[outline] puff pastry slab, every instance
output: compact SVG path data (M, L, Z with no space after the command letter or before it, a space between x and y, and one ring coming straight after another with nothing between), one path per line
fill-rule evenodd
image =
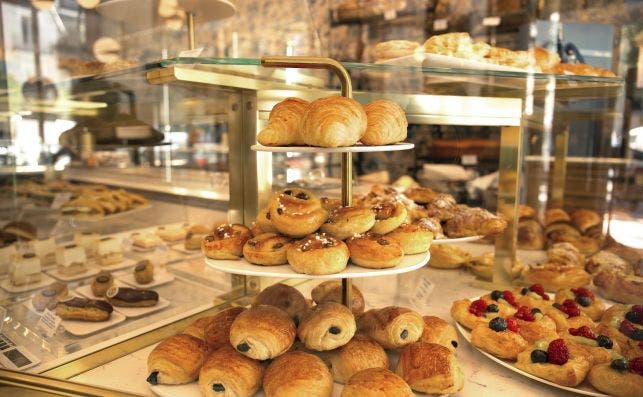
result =
M462 389L464 385L464 375L454 354L446 347L436 344L420 342L416 342L407 346L402 349L398 363L395 372L407 382L413 390L431 394L447 394L454 393Z

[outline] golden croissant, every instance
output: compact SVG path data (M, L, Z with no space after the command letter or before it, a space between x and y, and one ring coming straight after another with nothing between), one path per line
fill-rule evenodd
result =
M303 115L309 104L307 101L296 98L288 98L275 105L270 113L267 127L260 132L257 137L257 141L264 146L279 146L298 145L302 144L300 137L300 123Z
M367 117L367 129L360 141L365 145L384 145L391 144L403 141L406 137L408 124L404 110L394 102L387 100L376 100L364 106Z
M342 147L355 145L363 135L366 129L367 121L366 113L359 102L348 98L337 96L321 98L311 102L304 115L301 124L301 137L305 145L321 147Z

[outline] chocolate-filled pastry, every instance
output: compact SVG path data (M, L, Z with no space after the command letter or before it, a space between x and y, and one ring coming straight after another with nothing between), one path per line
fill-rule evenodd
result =
M444 193L438 193L426 204L427 210L427 216L430 217L439 219L442 222L446 221L452 218L458 209L457 203L454 197L448 194Z
M215 351L208 356L200 370L198 382L200 390L203 396L210 397L224 396L247 397L251 397L257 392L261 385L263 370L263 366L258 362L239 353L229 345Z
M436 316L423 316L424 326L423 332L419 340L421 342L438 344L443 346L454 352L459 344L457 333L454 327L446 321Z
M330 235L339 240L344 240L352 236L366 232L374 226L375 222L375 214L370 208L358 206L353 206L349 207L341 207L332 211L326 221L321 227L321 231Z
M356 373L369 368L389 368L389 359L384 349L370 337L363 335L357 334L346 344L336 349L325 352L323 358L328 363L335 382L344 384Z
M205 236L202 242L202 251L208 258L224 260L233 260L238 259L243 256L243 247L247 241L252 237L252 234L246 226L238 224L223 224L216 227L212 233Z
M147 259L139 261L136 265L134 269L134 278L138 284L148 284L152 282L154 278L154 265Z
M208 325L213 321L214 316L205 316L198 319L194 321L186 328L181 332L195 337L204 341L206 340L205 335L205 330ZM227 345L227 338L226 343Z
M568 223L571 222L571 219L567 213L563 209L557 208L549 209L545 212L545 226L548 226L560 222Z
M153 385L162 384L184 384L192 382L198 378L199 372L209 352L209 348L205 342L193 336L186 334L177 334L165 339L154 348L148 357L147 362L148 375L147 382Z
M114 285L114 279L110 272L101 272L96 276L92 282L91 287L92 292L94 296L99 297L104 297L106 292L110 288Z
M353 375L346 383L342 391L341 397L414 397L415 395L408 384L400 377L386 368L370 368L361 371Z
M287 257L286 253L292 242L291 238L271 233L263 233L248 240L243 247L243 255L248 262L255 264L268 266L279 265L287 264Z
M358 332L368 335L378 342L383 347L389 349L398 348L417 341L421 337L424 327L424 322L421 316L413 310L407 308L395 306L391 306L379 309L372 309L359 316L357 320Z
M58 300L64 298L68 293L68 288L66 284L61 282L54 282L34 295L32 299L32 304L35 310L41 313L46 308L52 311L56 306Z
M266 305L274 306L284 311L292 318L296 325L298 325L301 318L309 308L309 305L305 297L296 289L290 286L281 283L277 283L266 288L257 295L253 302L253 306Z
M401 246L405 255L409 255L423 253L428 251L433 239L433 234L427 229L417 224L402 224L402 225L385 236L398 242Z
M502 217L495 215L484 209L480 208L474 208L459 206L453 217L447 220L444 229L446 235L452 238L458 238L478 235L489 236L494 236L503 232L507 226L507 221Z
M275 195L269 205L270 216L272 224L281 233L288 236L301 238L318 230L328 217L328 212L322 207L318 198L311 192L305 189L297 188L288 188Z
M259 211L255 222L257 226L261 229L263 233L275 233L275 234L279 232L276 227L272 224L270 212L270 207L266 207Z
M535 219L527 219L525 220L521 220L518 225L517 240L518 248L530 250L543 250L545 243L545 239L542 227Z
M356 331L356 324L355 319L351 311L346 307L339 303L331 302L327 302L318 305L309 310L302 318L297 331L298 338L305 344L306 348L318 351L322 351L331 350L344 345L353 337Z
M345 269L348 263L349 255L349 250L345 243L330 236L318 233L310 235L303 239L291 245L287 252L288 262L295 272L313 275L318 275L339 273Z
M6 224L2 229L5 233L12 234L22 241L29 241L33 240L37 238L37 231L36 227L32 224L27 222L17 221L13 221Z
M229 339L231 325L239 314L243 312L245 309L241 307L232 307L223 310L212 316L212 320L205 326L204 332L205 340L208 345L213 351L230 344L230 337Z
M403 203L399 201L391 202L393 201L384 201L373 206L372 209L375 213L375 218L376 220L374 225L369 231L375 234L385 234L391 232L407 220L407 210Z
M321 283L312 289L311 294L313 301L317 304L328 302L342 303L342 283L338 280L330 280ZM355 286L351 284L351 310L356 316L364 312L365 302L361 291Z
M400 264L404 256L404 252L400 244L393 238L375 234L368 233L363 235L351 237L346 241L350 254L351 262L356 265L368 268L378 269L394 267Z
M602 223L602 219L600 215L594 211L587 209L578 209L573 211L569 214L572 222L581 232L581 233L585 234L587 230Z
M251 308L239 314L233 322L230 328L230 342L240 353L257 360L265 360L279 356L288 350L295 340L296 330L294 323L285 311L269 305L260 305Z
M95 300L77 297L70 297L66 299L59 300L56 306L56 315L60 317L64 320L72 320L98 322L105 321L109 319L113 310L112 305L105 301L99 300Z
M117 307L149 307L157 304L159 297L158 293L156 291L123 287L113 286L106 291L105 295L109 303Z
M634 366L632 360L628 361L617 358L609 363L594 365L588 373L587 379L592 386L604 393L617 397L639 397L643 388L643 375L640 370L643 357L639 357L633 360L638 363ZM639 368L637 373L631 368Z
M444 235L441 223L439 219L434 217L422 217L424 218L417 219L414 223L421 226L426 229L430 231L433 235L433 239L443 239L447 236Z
M263 381L263 387L266 397L330 397L333 389L333 379L327 367L321 359L311 354L300 351L293 351L282 355L274 360L266 369Z
M416 342L403 348L395 371L400 377L406 381L413 390L430 394L449 394L457 392L463 388L465 377L453 352L443 346L437 344L420 342Z

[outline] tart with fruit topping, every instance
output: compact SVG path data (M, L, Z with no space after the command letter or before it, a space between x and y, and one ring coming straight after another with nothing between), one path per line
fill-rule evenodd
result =
M521 336L531 343L544 338L557 338L556 327L556 323L550 318L542 313L541 309L535 308L530 309L528 306L520 306L514 317L519 328L519 332Z
M618 343L621 347L622 353L626 358L633 358L643 356L643 305L625 305L617 304L606 310L597 328L598 332L608 336Z
M505 309L506 312L515 313L518 307L520 306L514 293L514 292L507 290L502 291L498 290L495 290L490 293L486 295L482 296L482 298Z
M526 349L529 343L520 335L520 331L517 322L515 318L493 317L488 324L479 323L471 332L471 343L476 347L499 358L515 360L519 353Z
M488 303L488 301L482 298L472 301L465 299L454 301L451 308L451 314L454 319L463 326L469 329L472 329L480 323L486 324L493 318L499 316L507 317L515 313L515 309L513 307L506 305L500 305L496 303Z
M590 370L588 377L590 384L602 392L618 397L635 397L640 396L643 390L643 357L637 357L629 361L622 358L615 359L608 363L596 365Z
M518 354L516 367L526 372L560 385L571 387L579 385L585 378L591 366L591 359L584 354L578 355L568 347L567 343L564 339L560 338L559 339L549 340L544 339L536 342L530 347Z
M555 303L552 305L543 308L543 313L549 316L556 324L558 332L564 332L569 328L577 328L584 325L594 329L596 325L594 323L588 316L581 311L578 304L574 300L568 299L560 303Z
M540 284L534 284L528 287L524 287L514 292L514 294L519 305L524 306L542 308L550 303L550 298L545 292L544 287Z
M578 328L569 328L566 333L561 333L562 338L565 340L570 350L578 355L586 355L592 358L594 364L607 363L611 362L615 358L621 357L619 344L613 341L609 336L596 333L586 326L582 326Z
M556 292L555 298L555 302L562 304L565 300L572 299L579 305L581 311L590 317L593 321L597 321L601 319L601 317L605 310L605 304L600 298L596 297L592 291L582 287L580 288L562 289Z

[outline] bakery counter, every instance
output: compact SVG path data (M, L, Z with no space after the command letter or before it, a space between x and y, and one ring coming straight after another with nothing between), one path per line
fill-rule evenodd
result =
M354 284L360 288L366 300L366 309L391 305L402 305L414 308L420 313L439 316L453 323L449 313L452 302L457 299L478 296L488 291L473 286L474 277L463 270L439 270L425 267L415 272L394 276L355 280ZM548 395L571 397L576 394L568 392L533 381L490 360L475 349L459 335L460 342L456 352L466 377L464 389L452 396L465 397L497 396L517 393L525 397ZM147 373L146 365L147 357L155 345L153 345L71 378L71 380L116 389L147 396L155 396L146 381ZM310 296L310 291L319 282L307 281L296 286L306 296Z

